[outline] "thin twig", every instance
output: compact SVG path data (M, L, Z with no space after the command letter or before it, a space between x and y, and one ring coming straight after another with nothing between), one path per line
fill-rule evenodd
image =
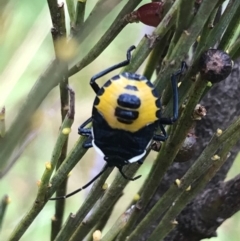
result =
M68 64L64 58L61 58L62 54L60 53L63 52L66 45L67 33L66 28L64 8L63 2L61 5L58 5L59 13L58 20L55 24L55 27L51 30L52 34L55 52L56 59L58 59L61 66L65 69L64 73L68 72ZM74 93L70 88L68 92L68 78L66 75L62 77L59 86L60 90L61 110L62 123L64 121L65 117L70 110L68 110L69 100L69 91L71 95L71 101L70 105L73 106L74 111L74 104L75 100ZM53 220L52 218L51 236L51 240L54 240L58 233L61 228L62 223L63 219L65 204L65 199L55 203L55 212ZM67 137L63 146L62 147L61 153L56 166L57 170L61 164L64 160L66 158L67 152L68 137ZM67 178L62 182L56 192L56 196L63 196L66 194Z
M95 209L93 213L90 216L84 223L83 225L79 225L73 235L70 239L70 241L73 241L82 240L87 234L96 224L103 216L112 206L112 204L116 202L122 194L122 190L124 189L128 182L128 180L124 179L120 173L119 172L117 176L114 180L112 184L103 197L100 204L97 209ZM138 168L140 166L137 164L133 164L129 166L125 172L129 177L132 177Z
M35 201L33 205L23 218L16 228L13 231L10 237L9 241L15 241L19 240L24 233L31 224L35 218L43 208L47 202L46 195L48 199L49 197L47 193L47 192L49 188L49 181L58 160L61 154L64 143L65 143L69 133L70 133L70 128L74 120L68 117L70 116L66 115L66 117L63 122L52 154L51 162L47 163L46 164L46 168L42 176L37 196ZM57 186L61 184L59 183L54 187L55 189L53 190L56 190ZM76 151L77 147L75 147Z
M18 159L22 154L25 150L32 142L38 135L40 131L40 127L39 129L32 131L25 137L23 142L19 144L19 146L14 150L12 154L9 158L8 164L4 169L0 171L0 179L4 177L11 169Z
M102 189L103 185L105 182L110 173L112 172L113 168L108 168L102 175L93 185L90 192L82 205L75 215L71 214L58 235L55 240L55 241L68 240L74 232L75 231L77 226L82 222L85 217L89 212L93 206L102 195L105 191L105 189Z
M229 55L232 56L232 59L235 60L240 56L240 37L236 42L231 45L229 49Z
M238 1L232 1L232 6L231 3L225 11L224 14L220 19L218 23L209 33L205 41L204 42L200 42L198 48L197 47L197 52L194 56L194 60L192 66L192 67L184 78L183 77L182 83L179 90L179 94L180 104L182 104L188 93L189 87L191 83L190 79L192 75L196 74L198 70L198 67L199 59L203 51L209 48L214 46L221 38L222 34L228 25L235 14L240 4L240 2ZM208 3L204 0L201 5L202 6L200 10L201 10L203 6L206 13L210 13L214 8L211 8L211 5L216 1L212 1ZM185 46L190 46L188 42L187 42L183 44L187 45ZM206 18L203 16L200 16L201 20ZM170 108L168 113L172 111ZM181 48L181 45L176 47ZM207 19L209 15L207 15L206 17ZM219 4L214 3L218 6ZM195 20L192 24L194 25ZM171 109L171 105L170 103L170 107ZM197 25L196 28L198 28ZM178 54L178 52L175 53Z
M1 199L0 206L0 230L1 230L3 222L7 207L10 202L10 200L8 196L6 195Z
M170 136L168 140L163 144L159 153L149 174L143 186L140 191L141 200L139 204L140 209L135 209L132 215L126 228L130 232L137 218L140 214L140 210L143 210L146 206L148 202L151 198L158 186L166 171L171 164L175 157L184 140L192 126L193 121L191 117L192 113L193 113L194 109L198 102L206 85L206 82L200 78L192 89L192 91L189 100L186 106L184 115L182 114L180 119L178 120L177 124L184 122L184 125L181 126L183 127L174 133L178 134L177 138ZM121 239L118 240L124 240L122 235L120 233ZM126 229L122 231L127 235Z
M82 41L82 39L86 39L89 35L103 20L110 12L114 10L114 8L122 1L120 0L114 0L116 1L108 0L98 0L88 17L85 21L81 28L81 31L74 31L74 37L78 39L81 43Z
M66 3L67 7L70 20L70 26L72 26L74 22L76 14L75 10L74 1L75 0L66 0Z
M190 191L183 192L181 195L174 204L175 205L170 207L170 208L164 216L161 221L152 234L149 239L149 241L153 241L157 239L160 240L164 239L164 238L174 227L174 220L177 216L183 209L186 205L188 203L198 194L215 175L216 173L219 169L224 163L227 160L229 152L239 139L239 134L232 136L230 141L226 141L223 145L223 149L218 153L219 159L215 160L212 165L208 170L208 171L201 176L197 182L196 185L193 186Z
M214 0L210 2L203 1L199 10L193 20L191 26L187 30L183 32L171 54L168 58L164 60L165 65L164 70L160 72L156 79L154 83L156 87L160 94L162 94L163 90L166 89L165 92L170 93L171 85L170 87L169 77L175 70L181 61L185 59L188 55L189 47L193 45L201 31L213 9L214 9L218 1L219 0ZM168 114L172 112L171 104L169 107L168 105L169 111L164 113ZM182 83L187 83L188 90L191 85L190 83L186 81ZM181 101L181 97L179 92L179 98ZM185 96L188 91L185 91ZM162 102L166 105L165 101ZM167 100L169 99L165 97Z
M3 107L0 112L0 139L2 139L5 135L5 107Z
M0 165L0 169L4 169L8 161L9 157L18 143L23 140L27 132L32 115L34 114L36 110L48 94L60 81L62 76L66 74L65 69L61 67L56 59L51 61L45 72L38 78L21 107L17 115L5 136L4 140L1 144L1 148L0 157L1 160ZM55 21L58 16L58 10L56 11L54 10L57 6L57 1L49 1L50 9L54 9L49 12L53 15L52 18ZM94 27L98 26L97 25L103 18L95 22ZM89 33L93 30L87 27L86 28ZM82 35L81 40L81 44L85 39ZM95 59L94 57L88 64ZM105 12L105 9L101 10ZM109 43L105 44L108 45ZM140 2L140 0L137 1Z
M203 174L207 171L209 167L213 164L215 160L213 156L216 152L221 144L225 142L234 135L234 139L239 134L240 130L240 117L235 122L228 127L220 136L218 131L213 137L198 159L196 161L189 169L185 175L181 179L178 184L179 185L173 184L163 196L151 210L148 214L140 223L134 231L129 237L129 241L135 240L138 236L142 234L148 225L161 216L182 193L196 180Z
M114 239L122 229L127 223L133 211L134 207L131 207L131 208L124 212L116 221L112 226L108 232L104 236L101 240L102 241L110 241L114 240Z
M221 39L222 34L230 23L233 18L238 12L240 6L240 2L238 1L230 1L227 7L218 23L212 30L208 36L208 37L206 41L205 46L201 46L205 49L215 45L219 39Z
M202 154L194 164L194 167L191 167L181 180L181 186L177 186L176 184L172 184L168 190L155 205L145 217L138 225L134 231L131 234L128 239L130 241L137 240L141 236L148 226L163 214L172 204L177 197L193 182L203 173L207 170L212 163L212 161L209 161L218 147L220 142L217 134L212 139L207 147ZM207 160L206 158L207 155Z
M167 54L166 59L168 59L168 56L172 54L171 53L179 39L184 30L186 32L194 16L194 6L195 0L190 0L192 1L186 0L182 0L179 6L178 12L176 20L176 29L172 40L170 44L169 50Z
M181 1L180 0L176 0L172 6L159 24L157 28L153 31L151 35L145 35L140 42L134 52L133 57L130 64L123 69L124 72L135 72L140 66L147 57L152 50L160 40L160 39L164 37L171 28L175 22L178 7L179 7Z
M124 17L130 12L138 5L141 0L131 0L133 1L128 1L116 18L110 27L85 57L75 65L69 70L69 76L71 76L83 69L85 67L100 55L106 48L114 39L128 23L127 19Z
M91 231L86 238L86 241L92 241L92 239L93 235L96 230L103 230L109 219L118 200L116 200L116 202L112 204L112 206L103 216L94 227ZM98 202L99 205L101 200L98 200L99 204ZM121 197L123 194L122 192L122 194Z
M74 22L74 23L72 31L74 28L74 32L78 32L80 31L82 26L84 22L85 10L86 5L86 1L77 1L76 12L76 16Z
M240 10L240 5L238 5L238 10L237 8L234 14L233 12L233 18L232 16L231 20L227 26L227 28L219 44L218 48L225 51L229 48L230 44L234 41L234 39L238 37L239 33L238 28L239 30L240 22L239 14ZM225 13L228 14L230 13ZM231 15L230 16L231 18Z
M164 35L164 36L159 42L153 50L150 55L148 59L148 61L143 72L143 76L150 80L152 76L157 67L158 69L160 68L159 65L161 65L160 59L160 55L162 60L165 53L166 55L167 50L169 46L168 43L170 40L172 36L172 31L170 30L168 34Z

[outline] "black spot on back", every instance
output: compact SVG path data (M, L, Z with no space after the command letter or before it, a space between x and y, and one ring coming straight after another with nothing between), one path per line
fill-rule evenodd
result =
M136 86L130 85L125 86L124 88L129 90L138 91L138 88Z
M112 83L111 79L110 81L109 79L104 85L104 87L107 87L111 85Z
M134 121L122 119L121 118L117 118L118 121L124 124L132 124L133 122Z
M132 109L136 109L140 107L141 103L141 101L137 96L128 94L127 93L123 93L125 94L122 94L118 97L117 102L119 106L128 108Z
M117 76L112 77L112 80L116 80L120 79L120 75L115 75Z
M124 121L127 122L132 121L137 119L139 115L138 111L132 110L127 110L117 107L115 110L115 116L120 119L117 119L121 122ZM121 119L122 121L120 121Z

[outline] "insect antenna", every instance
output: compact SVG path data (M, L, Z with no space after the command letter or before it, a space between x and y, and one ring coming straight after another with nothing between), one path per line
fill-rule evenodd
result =
M106 171L109 166L107 165L106 165L101 172L100 172L90 181L86 184L80 188L64 196L54 197L56 198L51 198L48 200L60 200L65 199L77 193L86 188L90 185L97 179Z

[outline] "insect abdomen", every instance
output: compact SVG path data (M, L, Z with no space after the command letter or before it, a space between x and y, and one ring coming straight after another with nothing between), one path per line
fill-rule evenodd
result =
M155 93L154 87L147 79L140 75L127 73L122 74L114 77L110 80L106 82L99 92L97 96L94 104L94 108L102 115L107 122L111 128L118 129L127 130L125 131L135 132L145 126L155 122L158 118L159 106L156 104L159 99L153 92Z

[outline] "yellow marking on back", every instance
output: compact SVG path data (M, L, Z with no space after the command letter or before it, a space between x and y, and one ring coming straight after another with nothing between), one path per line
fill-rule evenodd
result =
M104 87L104 95L98 96L100 100L99 104L95 106L99 112L103 115L104 118L110 126L112 128L117 129L121 129L132 132L136 132L143 127L156 121L157 120L156 113L159 108L157 107L155 101L158 99L152 95L152 88L148 86L144 80L139 81L135 80L130 80L120 75L120 79L116 80L112 80L111 86ZM132 124L125 124L118 121L115 115L115 110L118 105L117 100L120 94L122 94L125 93L137 96L141 101L141 106L137 109L133 109L139 112L139 117L135 120L134 120ZM138 91L130 90L124 88L128 85L131 85L137 87ZM130 109L125 107L124 107L124 109Z

